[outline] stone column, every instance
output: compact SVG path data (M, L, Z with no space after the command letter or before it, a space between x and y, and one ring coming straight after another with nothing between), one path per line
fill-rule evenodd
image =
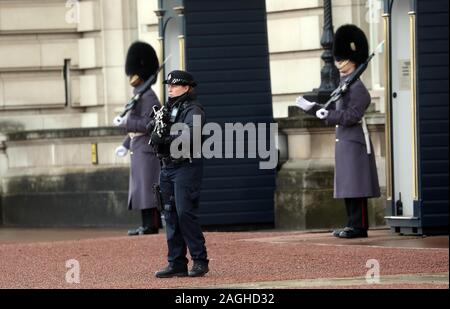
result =
M99 126L110 126L113 118L122 111L124 106L131 96L131 88L128 84L124 69L126 55L128 48L132 42L138 39L138 10L137 0L102 0L101 3L102 24L100 36L103 59L102 75L104 79L103 83L104 87L104 108L103 115L99 114ZM103 91L99 88L98 91Z

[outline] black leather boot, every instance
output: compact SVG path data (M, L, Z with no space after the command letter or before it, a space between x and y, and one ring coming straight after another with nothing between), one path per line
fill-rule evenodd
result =
M136 229L130 230L128 232L128 236L149 235L152 234L158 234L158 229L147 227L143 227L141 226Z
M180 267L174 267L170 265L166 267L166 268L155 273L155 276L158 278L167 278L180 277L184 277L188 276L188 274L187 267L184 268Z
M367 230L363 229L355 228L350 228L345 230L344 230L339 234L339 238L351 239L356 238L367 238L368 236Z
M145 235L154 234L158 234L159 228L158 218L159 219L160 219L158 213L156 209L143 209L145 210L141 210L142 224L143 225L137 228L138 229L130 230L128 231L128 235L131 236Z
M192 269L188 272L189 277L201 277L205 275L205 274L209 272L208 262L202 262L194 261L194 263Z
M342 231L345 231L352 228L348 227L346 227L342 229L337 229L332 232L332 236L336 237L340 237L339 236Z

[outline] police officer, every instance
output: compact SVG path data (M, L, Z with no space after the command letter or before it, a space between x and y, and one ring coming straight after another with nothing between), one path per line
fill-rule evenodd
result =
M161 118L165 127L161 130L161 124L157 122L149 129L152 130L151 141L156 146L163 165L160 180L161 195L163 204L168 248L168 266L164 269L155 273L156 278L184 277L182 276L199 277L205 275L209 270L208 266L209 262L205 245L205 240L196 213L199 204L200 190L203 172L203 162L199 153L194 153L194 144L193 131L202 127L205 121L205 116L203 108L197 101L195 91L196 83L191 73L176 70L170 73L164 82L168 88L168 101L161 112ZM189 141L190 147L181 150L181 154L174 155L174 149L170 150L173 142L184 135ZM176 124L185 124L187 129L178 134L172 130ZM187 248L189 250L193 263L192 269L188 272Z
M117 116L114 120L114 125L118 126L125 127L128 133L122 145L116 149L116 156L125 156L130 149L131 158L129 184L128 207L131 210L140 210L142 218L142 226L128 231L128 235L132 236L150 234L157 234L160 226L161 217L157 208L156 197L152 191L152 187L155 183L159 183L160 169L160 163L157 157L155 149L149 145L150 135L146 129L146 125L153 117L153 106L160 107L161 105L153 90L150 89L145 92L131 111L124 117ZM136 94L136 88L143 84L145 81L157 72L159 65L156 53L152 46L144 42L137 41L132 44L129 49L127 54L125 70L131 84Z
M336 125L334 198L343 198L345 203L348 220L346 228L333 231L333 236L341 238L356 238L368 236L368 198L380 197L380 191L374 154L366 123L363 115L371 102L370 94L361 80L357 80L350 87L341 100L337 102L335 108L328 110L313 102L309 102L301 97L297 99L297 104L308 113L316 115L320 119L331 125ZM369 51L367 39L363 31L354 25L343 25L336 32L333 50L336 66L340 72L342 82L362 64L368 59Z

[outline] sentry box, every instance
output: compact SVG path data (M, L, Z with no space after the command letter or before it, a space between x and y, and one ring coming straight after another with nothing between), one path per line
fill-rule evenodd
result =
M268 129L273 120L266 13L265 0L233 0L221 1L199 0L159 0L159 9L155 12L159 18L159 29L160 53L163 59L169 58L165 70L164 75L175 69L187 70L193 74L198 84L199 102L205 107L206 121L218 123L223 129L226 123L241 123L266 124ZM246 158L240 159L218 159L204 160L205 166L201 196L199 217L203 225L274 224L274 212L275 169L259 169L260 158ZM232 141L222 140L223 150ZM264 140L269 145L269 131ZM246 137L242 142L248 145Z
M449 167L448 149L449 143L448 51L448 1L444 0L431 1L419 0L412 1L394 0L384 0L385 39L387 44L385 64L386 72L386 136L387 222L394 232L405 234L425 234L448 233L449 187L448 171Z

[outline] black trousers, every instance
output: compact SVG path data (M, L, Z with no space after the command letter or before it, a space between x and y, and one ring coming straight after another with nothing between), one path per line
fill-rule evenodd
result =
M348 221L346 226L359 229L368 230L369 226L368 219L368 198L346 198L345 203L347 214Z
M154 229L159 229L161 226L161 219L159 211L155 208L149 208L151 209L147 209L141 210L142 222L142 226L147 228Z
M204 236L200 225L198 221L197 212L200 194L200 189L203 171L203 165L201 161L194 160L193 163L184 163L180 165L168 166L163 167L160 178L160 185L164 208L168 249L168 261L171 266L176 267L184 268L188 263L186 256L188 248L194 262L207 264L208 262Z

